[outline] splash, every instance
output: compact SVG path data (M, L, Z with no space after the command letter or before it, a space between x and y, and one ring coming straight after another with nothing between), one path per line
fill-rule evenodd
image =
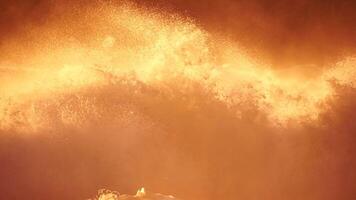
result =
M24 45L19 38L12 39L1 49L4 53L1 60L1 71L0 130L37 131L44 128L51 128L55 129L59 126L81 126L91 120L101 120L105 116L116 118L122 113L119 119L129 118L126 113L132 113L137 105L134 99L141 98L151 92L155 92L167 97L178 98L198 86L208 97L222 102L236 113L236 117L242 117L245 110L251 107L266 117L273 124L299 123L317 120L319 116L327 107L327 103L333 96L334 90L331 81L336 80L341 84L354 85L352 73L345 73L345 68L354 70L354 61L348 59L313 79L295 76L286 76L246 54L238 45L228 40L210 34L200 27L192 20L160 11L150 11L127 4L116 7L104 6L97 8L88 8L78 20L70 16L49 22L44 27L31 29L27 36L32 39ZM118 99L131 99L120 103L109 99L104 95L113 95ZM106 108L113 107L112 112ZM14 54L22 54L19 58Z
M141 200L139 199L154 200L174 200L178 199L170 195L164 195L157 193L147 193L145 190L145 188L142 188L137 191L136 195L121 195L116 192L108 190L100 190L98 193L98 197L94 200L126 200L130 199L135 200L133 199Z

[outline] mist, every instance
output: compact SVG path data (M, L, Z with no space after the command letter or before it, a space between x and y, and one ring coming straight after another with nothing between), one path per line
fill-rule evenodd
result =
M131 2L81 1L74 3L70 1L4 1L0 7L0 192L0 197L6 199L87 199L92 197L102 188L118 191L122 194L134 194L138 188L145 187L148 191L173 195L184 200L243 199L286 199L290 200L309 199L317 200L354 199L356 195L355 125L356 71L353 2L319 1L254 1L139 1Z

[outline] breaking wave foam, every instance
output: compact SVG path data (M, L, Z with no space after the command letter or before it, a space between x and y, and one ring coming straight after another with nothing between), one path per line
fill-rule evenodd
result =
M56 22L56 28L51 24L44 28L32 32L35 36L29 48L19 48L28 55L20 64L6 59L1 64L1 75L0 126L2 130L18 129L35 131L42 128L58 128L55 126L79 126L89 119L98 119L106 115L115 115L120 112L132 113L127 107L135 107L135 99L150 98L152 92L171 98L178 98L198 88L210 98L223 102L235 112L237 117L241 117L244 110L252 106L275 124L284 124L292 121L301 122L316 120L325 109L334 92L332 81L354 87L353 75L355 62L353 58L339 63L332 69L313 79L293 76L284 77L271 68L248 56L235 44L225 39L215 37L206 32L192 21L178 16L152 12L125 5L118 8L107 7L95 10L94 14L87 13L79 20L73 19L73 24L66 24L65 20ZM9 52L20 51L16 42L8 46ZM79 25L82 19L89 25ZM79 31L69 25L78 25ZM127 90L124 96L122 90ZM88 30L83 32L84 27Z

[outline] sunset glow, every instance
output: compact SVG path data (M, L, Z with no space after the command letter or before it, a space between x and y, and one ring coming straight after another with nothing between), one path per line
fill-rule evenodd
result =
M182 2L168 6L124 1L106 3L102 0L87 4L53 3L51 10L40 24L24 23L19 30L2 38L0 48L0 160L4 165L0 190L9 199L19 199L26 196L30 199L83 199L93 197L96 191L103 188L95 199L101 200L142 199L177 199L157 192L170 194L186 200L241 199L311 199L316 200L356 198L355 189L349 189L356 185L356 173L343 174L356 167L354 142L356 127L352 122L356 119L354 112L356 95L356 53L345 48L346 53L322 64L309 58L312 53L300 51L308 62L298 64L292 62L292 55L283 54L280 63L274 61L275 55L268 57L261 47L245 43L235 38L234 34L254 38L236 30L229 33L214 27L215 22L205 23L205 18L200 18L189 12L199 4L187 3L184 13L179 11ZM279 27L271 23L266 25L260 15L251 13L252 18L259 28ZM24 194L15 193L10 190L18 184L22 185L33 184ZM11 165L18 171L18 175L7 185L7 178L11 177ZM133 194L142 184L149 189L139 189L135 195L123 195L109 190ZM333 183L341 186L331 191ZM233 20L245 20L241 10L241 17Z

